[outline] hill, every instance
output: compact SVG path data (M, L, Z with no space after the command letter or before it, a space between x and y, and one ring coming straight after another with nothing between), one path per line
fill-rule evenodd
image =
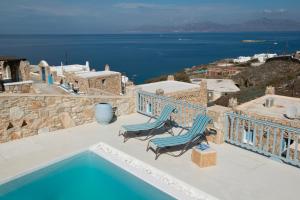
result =
M249 67L245 69L237 75L232 78L240 88L242 90L238 93L224 96L219 99L214 103L221 105L228 106L228 100L233 97L237 98L239 103L243 103L256 98L256 97L263 96L265 91L265 88L270 85L275 87L276 94L295 97L300 97L300 61L290 59L276 60L271 60L260 66L253 67Z
M300 22L295 20L287 19L260 18L251 20L242 23L232 24L224 24L208 21L191 23L178 25L168 26L147 25L141 26L132 31L137 32L193 32L257 32L280 31L300 31Z

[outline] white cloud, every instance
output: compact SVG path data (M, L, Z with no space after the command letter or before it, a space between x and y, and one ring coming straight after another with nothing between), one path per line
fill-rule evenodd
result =
M31 13L35 13L44 15L59 16L69 16L71 17L81 15L89 15L89 12L81 8L68 6L64 6L50 5L46 6L32 5L19 5L18 8L19 9L23 11Z

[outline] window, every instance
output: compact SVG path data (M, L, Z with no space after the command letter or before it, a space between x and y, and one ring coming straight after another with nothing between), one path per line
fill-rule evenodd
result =
M105 87L106 83L106 79L102 79L102 85L104 85Z
M146 108L146 112L149 114L152 114L152 104L150 103L148 103Z
M254 137L253 130L250 130L248 131L244 129L243 132L243 143L246 143L250 145L254 145L253 144Z

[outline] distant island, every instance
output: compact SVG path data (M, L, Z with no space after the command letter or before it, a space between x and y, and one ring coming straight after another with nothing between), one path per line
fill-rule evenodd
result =
M137 27L133 30L129 30L132 32L141 32L139 33L148 32L179 32L220 32L258 32L281 31L300 31L300 22L296 20L286 19L261 18L260 18L252 20L246 21L242 23L230 24L223 24L210 21L199 22L183 24L179 25L161 26L155 25L146 25Z
M243 40L240 42L247 43L262 43L267 41L265 40Z

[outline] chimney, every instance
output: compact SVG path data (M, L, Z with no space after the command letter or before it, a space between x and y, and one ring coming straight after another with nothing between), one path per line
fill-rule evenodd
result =
M274 95L275 93L275 88L272 86L267 86L265 92L266 95Z
M86 61L85 67L84 70L86 71L90 71L89 61Z
M175 79L173 75L168 75L167 80L170 81L174 81Z
M110 71L110 67L107 63L105 66L105 71Z

